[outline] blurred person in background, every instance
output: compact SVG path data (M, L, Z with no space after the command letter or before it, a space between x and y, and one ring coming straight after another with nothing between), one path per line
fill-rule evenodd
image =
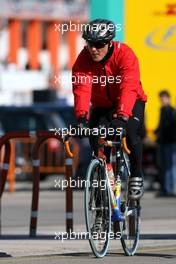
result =
M158 196L172 196L176 195L176 110L171 104L171 100L169 92L166 90L164 90L159 93L160 104L161 103L160 119L158 128L154 131L157 137L159 157L159 171L160 191Z

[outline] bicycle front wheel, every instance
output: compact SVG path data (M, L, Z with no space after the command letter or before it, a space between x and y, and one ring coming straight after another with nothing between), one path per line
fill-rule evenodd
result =
M120 224L121 236L121 243L124 251L127 256L131 256L134 255L137 249L139 240L140 230L140 202L137 200L129 200L127 206L128 209L126 210L125 217L124 222L123 220Z
M90 164L87 171L86 183L85 194L85 214L86 224L89 240L90 245L93 252L96 257L102 257L106 255L109 243L110 237L109 235L111 230L111 210L110 203L109 190L107 184L105 168L98 159L93 159Z

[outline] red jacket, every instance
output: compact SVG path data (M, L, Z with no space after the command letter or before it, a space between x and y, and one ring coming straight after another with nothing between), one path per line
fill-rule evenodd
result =
M114 49L110 58L106 61L104 65L98 62L93 61L89 52L86 47L81 51L73 67L73 73L72 78L74 98L74 104L75 114L77 118L83 115L87 112L89 117L90 101L92 104L92 108L101 107L110 108L114 106L117 114L123 115L128 117L132 115L132 110L136 100L146 101L147 99L146 95L145 95L140 82L140 74L138 60L133 51L125 44L114 41Z

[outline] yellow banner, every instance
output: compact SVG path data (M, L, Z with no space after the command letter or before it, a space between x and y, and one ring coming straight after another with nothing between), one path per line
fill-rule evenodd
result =
M148 96L148 101L146 109L146 125L148 129L154 129L158 125L159 117L159 111L160 107L158 95L159 91L167 89L171 94L173 106L176 106L176 1L156 0L140 1L142 0L125 0L125 37L125 41L135 52L139 59L141 74L141 79L144 89Z

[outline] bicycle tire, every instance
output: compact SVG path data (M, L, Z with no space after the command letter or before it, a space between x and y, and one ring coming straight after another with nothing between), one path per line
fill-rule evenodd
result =
M123 198L122 197L121 207L124 212L127 206L128 209L125 214L125 218L121 223L120 221L121 242L125 255L129 256L133 256L135 253L137 249L139 241L140 231L140 221L141 223L140 214L140 209L141 209L139 200L130 200L128 197L128 179L129 175L126 168L123 172L125 176L121 175L124 180L124 190L123 190L121 195ZM129 169L130 167L130 163L127 155L125 155L126 157L126 163L128 167Z
M137 249L139 240L140 230L140 218L139 213L140 209L139 201L135 200L137 201L130 201L129 211L130 209L134 210L137 212L132 216L128 216L128 221L126 216L125 223L125 230L124 227L124 222L120 224L121 232L121 243L126 256L133 256L135 253ZM128 229L127 227L128 224Z
M107 187L106 175L104 167L98 159L93 159L90 164L87 170L86 180L85 197L84 201L85 203L85 214L86 226L89 237L89 243L91 247L92 251L96 257L100 258L105 256L107 252L109 244L110 239L109 234L111 230L111 208L110 203L109 190ZM100 230L95 232L98 234L94 234L94 229L95 225L96 215L101 215L102 223ZM105 180L105 188L96 188L94 184L93 185L94 181L100 182L100 180ZM105 235L102 240L102 233Z

